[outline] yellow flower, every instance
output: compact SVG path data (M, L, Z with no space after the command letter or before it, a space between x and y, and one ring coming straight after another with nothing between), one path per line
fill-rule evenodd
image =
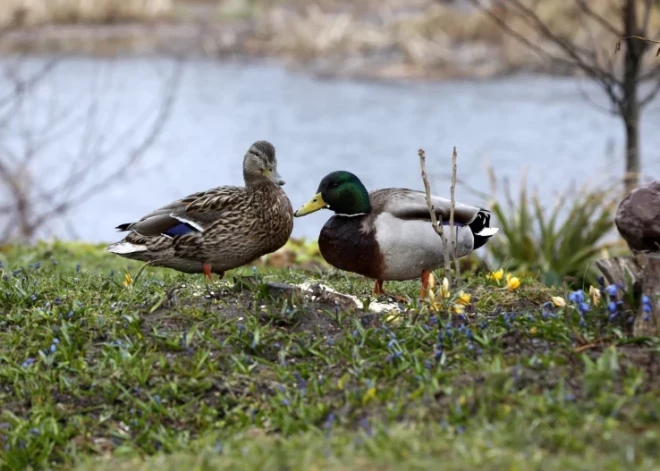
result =
M601 293L599 289L594 287L595 286L590 286L589 290L590 298L591 296L592 303L594 306L598 306L600 301L601 295Z
M495 281L499 283L502 279L504 275L504 271L501 267L500 269L487 275L487 279Z
M562 308L566 306L566 302L565 301L562 297L558 296L555 296L551 298L551 300L554 306Z
M458 294L457 304L459 304L465 306L469 305L469 304L471 300L471 294L467 293L465 293L462 289Z
M434 289L435 285L435 277L432 272L430 274L428 282L428 290L431 291Z
M512 291L516 289L520 286L521 282L520 282L519 278L511 276L511 274L507 274L506 280L507 286L508 291Z
M443 298L448 298L450 295L449 282L448 280L445 276L442 281L442 284L440 289L440 293Z
M453 304L450 308L450 312L458 314L463 314L465 310L465 306L460 304Z
M133 280L131 276L128 272L126 272L125 277L123 283L124 286L128 288L132 286L133 284Z
M538 331L537 326L536 328L535 326L530 329L530 333L533 335L536 335Z

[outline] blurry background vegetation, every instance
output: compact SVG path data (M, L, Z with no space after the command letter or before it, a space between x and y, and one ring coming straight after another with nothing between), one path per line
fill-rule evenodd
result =
M648 0L505 0L481 1L401 0L397 1L365 0L3 0L0 5L0 50L10 54L50 53L171 52L219 57L225 54L278 57L294 64L303 64L319 72L379 79L426 79L495 77L520 72L581 75L597 83L609 97L609 112L621 117L627 132L626 149L622 153L630 176L626 176L626 190L635 186L640 175L639 130L640 111L660 91L660 62L648 45L628 41L617 56L614 52L616 41L628 31L655 38L660 29L660 2ZM593 260L626 251L613 230L612 216L623 193L620 181L572 190L559 197L556 205L543 205L525 183L519 194L513 196L501 180L488 193L500 235L492 240L479 263L537 274L546 284L594 282ZM0 210L8 214L12 231L4 231L4 242L31 240L45 219L26 214L37 205L38 192L25 190L24 175L34 159L32 147L24 156L0 155L0 181L9 196ZM308 267L324 266L315 246L293 240L286 248L263 261L280 267L306 263ZM30 79L5 76L11 85L0 110L10 116L14 106L30 93ZM161 131L163 117L137 146L143 153ZM166 114L173 90L169 87L162 97ZM64 215L70 207L62 204L56 208ZM15 226L22 210L25 224ZM435 185L434 192L442 194L448 190ZM46 71L37 80L48 80Z

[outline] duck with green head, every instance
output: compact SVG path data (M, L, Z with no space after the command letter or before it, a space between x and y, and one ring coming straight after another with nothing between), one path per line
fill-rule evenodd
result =
M443 241L433 229L424 192L401 188L388 188L369 192L357 176L347 171L335 171L324 177L320 183L315 196L293 214L298 218L327 207L335 213L323 226L318 241L321 254L327 262L337 268L375 279L374 294L383 294L383 281L422 278L421 297L425 297L431 272L444 265L444 252ZM462 257L484 245L499 229L490 227L490 212L480 207L456 203L454 209L454 220L457 257ZM442 220L448 232L451 203L448 199L432 196L432 200L438 220Z

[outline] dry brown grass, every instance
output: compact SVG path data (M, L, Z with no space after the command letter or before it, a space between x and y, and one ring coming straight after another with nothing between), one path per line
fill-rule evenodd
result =
M160 17L170 14L172 7L172 0L0 0L0 28L53 24L90 23L106 23L124 21L146 20Z
M321 0L310 2L295 0L265 1L255 13L259 21L256 31L257 38L274 50L300 58L339 55L356 55L381 52L391 57L397 55L402 63L432 68L451 63L473 68L492 60L495 48L496 60L505 68L514 69L542 64L538 57L505 32L484 14L475 10L460 9L432 0L371 1L355 2L347 0ZM586 18L576 3L570 0L529 0L539 17L559 36L595 51L603 57L611 57L618 38L592 19ZM512 29L549 51L555 52L553 44L544 44L537 31L515 12L501 9L497 12ZM621 22L619 11L611 0L589 0L589 5L599 14L618 26ZM655 8L650 21L650 30L660 32L660 9Z

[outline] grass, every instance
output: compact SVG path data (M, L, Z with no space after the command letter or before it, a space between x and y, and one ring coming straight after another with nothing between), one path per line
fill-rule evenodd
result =
M606 293L597 307L585 295L552 290L525 277L517 290L507 290L505 280L495 281L482 272L465 273L460 288L473 295L462 315L446 312L458 295L457 288L433 310L415 299L419 282L386 282L388 291L409 297L408 311L397 319L381 314L342 310L297 296L274 296L268 282L296 283L313 278L366 301L372 291L369 280L313 265L304 268L273 268L270 263L238 269L207 288L202 277L148 267L106 254L96 245L44 243L31 247L6 247L0 258L0 469L157 470L179 469L302 470L428 469L442 459L443 469L655 469L657 456L660 367L657 339L630 339L626 306L616 304L610 313ZM564 297L572 307L556 308L549 301L554 294Z

